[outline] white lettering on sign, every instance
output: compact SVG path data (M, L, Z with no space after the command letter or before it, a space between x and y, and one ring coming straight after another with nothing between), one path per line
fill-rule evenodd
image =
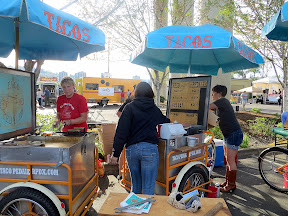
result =
M98 91L98 95L101 96L114 96L114 88L110 87L99 87Z
M30 169L22 168L13 168L12 170L12 174L14 174L19 175L17 174L29 175L30 173Z
M187 158L187 154L185 153L181 154L180 154L172 156L172 161L174 161L182 159Z
M12 174L12 168L0 168L0 174Z
M190 157L193 156L200 154L201 154L202 150L201 152L201 149L196 149L198 150L191 151L189 154Z
M0 168L0 174L21 175L30 175L30 169L24 168ZM58 176L59 174L59 173L58 169L48 169L32 168L32 174L35 175L55 176Z

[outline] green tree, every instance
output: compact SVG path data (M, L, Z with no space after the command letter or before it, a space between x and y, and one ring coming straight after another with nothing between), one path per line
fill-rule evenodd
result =
M263 74L261 72L259 68L253 68L251 69L243 70L231 72L231 76L233 79L234 75L238 75L239 76L243 79L256 79L256 77L260 77L263 78Z
M213 19L209 19L207 16L202 18L204 18L211 23L223 26L231 26L232 22L234 34L239 34L242 41L252 48L256 50L264 57L266 62L265 66L271 66L283 88L283 101L284 111L288 111L288 95L287 70L288 60L287 56L288 46L287 42L269 40L265 37L261 37L261 32L264 25L273 17L283 4L285 0L279 0L275 1L271 0L220 0L208 0L205 8L202 14L216 7L217 8L221 3L221 9L218 10L218 15ZM283 79L280 79L280 74L283 75Z

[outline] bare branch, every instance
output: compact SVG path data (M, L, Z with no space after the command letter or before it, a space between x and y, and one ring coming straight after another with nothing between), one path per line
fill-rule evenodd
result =
M63 10L67 8L73 4L79 1L77 0L75 0L71 2L59 9L59 10Z
M119 0L113 9L107 14L105 14L107 15L103 17L99 20L94 23L92 24L96 26L97 26L106 19L118 9L125 1L126 0L119 1L121 0Z

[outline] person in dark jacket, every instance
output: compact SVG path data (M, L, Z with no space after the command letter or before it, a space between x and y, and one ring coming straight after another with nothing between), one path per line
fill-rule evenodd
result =
M221 192L230 192L236 190L236 179L237 169L236 158L238 151L238 149L243 140L243 133L239 123L236 117L232 106L228 100L225 97L227 93L227 87L222 85L217 85L212 88L212 95L214 102L210 104L209 108L214 109L218 112L219 120L219 126L224 136L224 155L226 159L227 163L226 170L226 181L220 184Z
M120 117L115 134L113 146L113 151L111 159L111 164L116 164L123 148L126 147L126 156L132 180L132 192L139 194L146 194L153 195L154 193L155 184L158 171L159 157L158 149L157 145L159 141L157 134L156 125L163 123L169 123L170 119L166 118L158 107L154 104L154 94L150 85L145 82L140 82L137 86L135 92L135 98L133 101L126 105Z

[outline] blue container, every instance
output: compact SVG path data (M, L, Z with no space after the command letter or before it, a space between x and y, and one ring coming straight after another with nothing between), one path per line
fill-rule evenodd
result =
M224 164L224 151L223 144L224 146L224 141L219 139L214 139L214 140L216 147L216 152L215 167L222 167ZM212 148L210 147L209 146L208 150L211 155L212 152Z

